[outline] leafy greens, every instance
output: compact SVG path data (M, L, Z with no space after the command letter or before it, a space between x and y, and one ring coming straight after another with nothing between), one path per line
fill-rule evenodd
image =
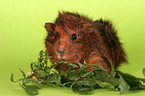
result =
M33 62L30 64L31 68L31 72L27 75L20 69L19 69L22 74L23 77L16 81L14 80L14 76L12 72L10 79L13 82L20 82L20 86L24 89L27 94L32 95L36 95L40 92L37 91L41 88L40 87L39 85L48 85L53 86L68 87L74 91L75 92L82 94L90 94L92 93L94 89L101 88L113 88L120 91L121 94L123 94L131 90L145 89L145 85L142 84L145 83L145 79L139 78L136 77L129 74L124 73L118 70L114 70L112 66L111 72L108 72L104 70L96 64L92 65L87 64L83 65L80 63L78 63L78 65L64 61L60 61L59 63L54 62L50 62L52 63L48 65L48 61L51 57L48 56L47 52L41 50L39 54L38 61L39 62ZM69 66L66 68L69 68L68 71L61 71L60 73L55 70L55 66L58 64L66 64ZM74 69L78 68L79 67L81 68L80 72L79 72ZM89 71L89 67L90 68L93 67L94 69L93 71ZM145 69L144 67L143 71L144 77L145 75ZM111 67L112 65L110 61Z

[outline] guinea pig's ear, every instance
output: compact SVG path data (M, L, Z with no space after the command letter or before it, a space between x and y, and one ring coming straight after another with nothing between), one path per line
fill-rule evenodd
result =
M45 28L48 32L52 33L55 29L54 28L54 24L52 23L45 23Z

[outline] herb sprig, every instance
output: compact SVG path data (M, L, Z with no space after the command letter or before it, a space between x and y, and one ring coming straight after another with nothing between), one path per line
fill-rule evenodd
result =
M145 89L145 85L142 84L145 83L145 79L136 77L126 73L124 73L118 70L114 70L113 66L112 65L110 61L110 63L112 67L111 70L113 71L109 72L108 72L104 70L96 64L92 65L87 64L83 65L80 63L78 63L78 65L71 63L63 61L58 62L60 63L52 62L50 63L52 64L48 64L48 61L51 57L48 56L47 52L41 50L39 54L38 61L39 62L33 62L30 64L31 70L31 72L27 75L20 69L19 69L22 74L23 77L16 81L14 80L14 76L12 72L10 79L13 82L19 82L21 87L24 89L27 94L32 95L36 95L40 92L37 91L40 89L40 85L58 86L63 87L68 87L74 91L75 92L82 94L89 94L93 93L93 90L99 88L112 88L115 90L119 90L121 95L129 91L130 90L134 90ZM66 68L69 68L68 71L60 71L60 73L58 73L55 69L55 68L57 64L66 64L69 66ZM79 72L74 69L78 68L79 66L81 69L81 71ZM93 67L95 69L92 71L88 71L90 70L88 69ZM145 69L144 67L143 71L144 77L145 75Z

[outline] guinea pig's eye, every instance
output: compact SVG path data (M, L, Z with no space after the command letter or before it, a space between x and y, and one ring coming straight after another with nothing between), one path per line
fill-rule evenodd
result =
M77 35L74 33L73 33L71 38L72 40L76 40L77 39Z

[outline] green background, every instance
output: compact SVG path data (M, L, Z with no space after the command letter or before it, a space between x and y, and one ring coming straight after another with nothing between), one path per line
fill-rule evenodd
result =
M27 96L23 90L18 84L11 83L9 77L13 72L16 80L21 77L21 73L19 71L19 67L26 72L29 72L30 69L29 64L34 61L37 61L38 52L42 49L45 49L44 45L44 41L46 34L44 27L45 22L53 22L57 16L59 11L67 11L76 12L76 11L80 13L88 16L94 20L98 19L102 17L104 19L108 19L112 21L118 31L118 35L120 38L121 42L123 42L123 46L127 52L129 63L128 65L122 65L119 69L124 72L132 74L138 77L143 77L142 68L145 67L145 0L0 0L0 96ZM66 96L64 95L71 96L80 96L78 93L74 93L70 90L66 88L61 88L45 87L40 90L39 96ZM91 96L120 96L118 91L114 91L110 89L97 89ZM140 91L132 91L122 96L145 96L145 91L144 90Z

